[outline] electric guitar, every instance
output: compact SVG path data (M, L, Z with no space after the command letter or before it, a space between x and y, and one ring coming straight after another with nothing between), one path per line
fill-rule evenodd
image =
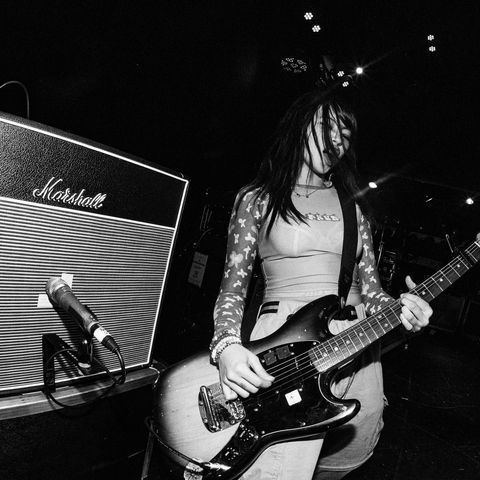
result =
M367 347L401 324L400 315L401 305L398 299L376 313L334 336L329 332L328 324L338 311L338 299L334 294L312 301L293 314L281 328L269 336L245 345L251 351L257 355L265 369L276 378L270 388L262 389L245 399L239 398L227 402L220 387L217 368L210 363L208 352L199 353L167 369L161 376L156 388L154 415L155 431L170 458L183 464L191 478L233 480L238 478L269 445L288 440L313 438L322 432L346 423L359 412L360 404L356 399L340 400L331 393L331 384L336 373ZM463 275L480 260L480 238L463 251L439 271L410 291L430 302Z

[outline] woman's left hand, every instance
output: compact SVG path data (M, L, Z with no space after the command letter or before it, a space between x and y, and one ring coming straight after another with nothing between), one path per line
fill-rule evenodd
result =
M410 293L404 293L400 295L400 301L402 305L402 311L400 315L401 320L406 329L413 332L417 332L429 324L429 320L433 312L428 302L427 302L418 296ZM416 285L412 280L410 276L407 276L405 280L407 286L411 291Z

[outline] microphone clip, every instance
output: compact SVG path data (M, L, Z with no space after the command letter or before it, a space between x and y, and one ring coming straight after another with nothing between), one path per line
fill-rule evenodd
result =
M49 333L42 335L42 351L44 386L48 391L53 392L56 390L55 379L55 369L54 362L56 357L62 356L64 364L67 363L77 368L83 375L87 375L91 373L93 355L92 340L83 339L79 351L73 348L56 334Z
M92 371L93 355L93 338L90 334L85 334L84 339L83 337L77 351L78 361L77 366L81 372L85 375L89 375Z

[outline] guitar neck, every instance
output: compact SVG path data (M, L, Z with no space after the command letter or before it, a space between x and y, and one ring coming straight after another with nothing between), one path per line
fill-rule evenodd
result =
M336 366L347 360L384 336L402 323L400 319L401 307L400 300L395 300L378 312L347 329L318 346L312 348L310 352L314 356L316 365L323 370ZM480 241L476 241L458 255L440 270L409 292L414 294L429 302L449 287L480 261Z

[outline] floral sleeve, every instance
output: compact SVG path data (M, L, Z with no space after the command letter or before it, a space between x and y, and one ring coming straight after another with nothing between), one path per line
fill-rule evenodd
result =
M376 264L370 225L365 216L360 211L360 224L359 228L362 240L362 252L360 260L358 264L358 269L361 287L362 302L364 303L367 313L371 315L378 311L389 302L393 301L393 298L382 289Z
M239 193L235 202L235 206L231 216L228 231L227 250L223 276L218 297L214 309L214 336L210 345L212 351L221 339L227 336L240 338L241 325L244 311L246 295L251 278L254 264L257 254L258 232L261 226L262 208L265 202L257 199L256 192L248 192L244 194Z

